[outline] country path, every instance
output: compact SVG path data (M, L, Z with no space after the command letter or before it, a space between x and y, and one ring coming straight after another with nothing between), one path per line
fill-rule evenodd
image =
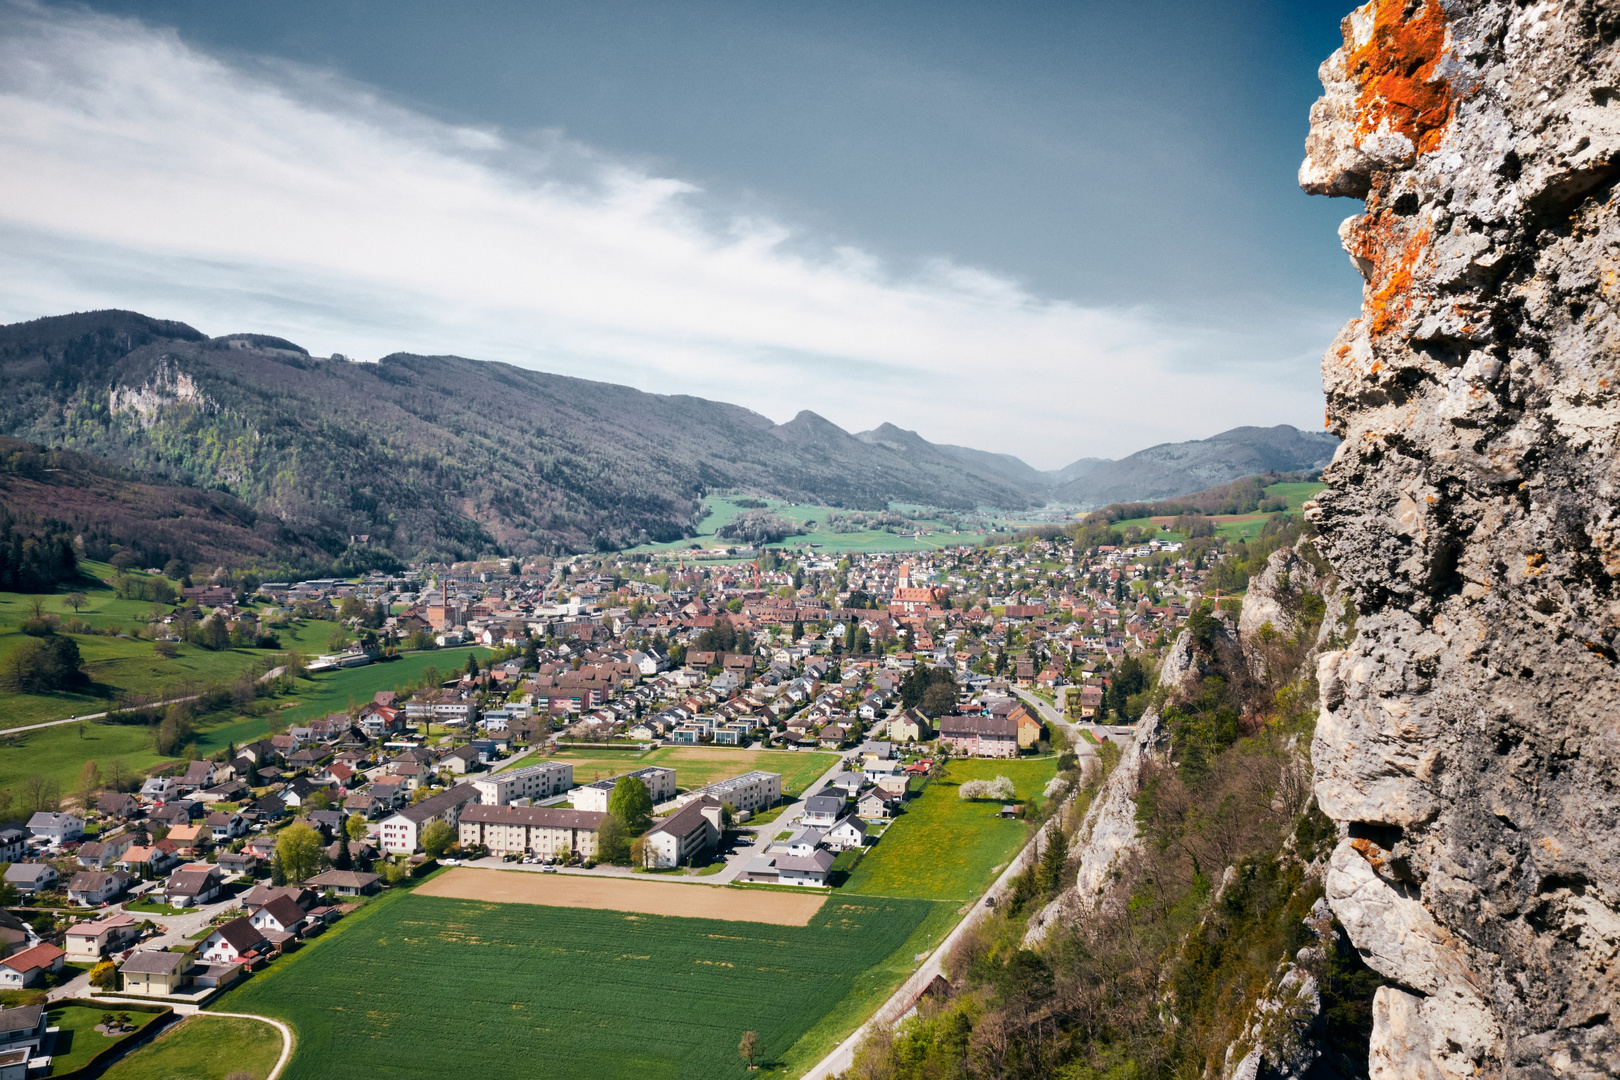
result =
M17 733L105 718L109 712L102 711L94 713L75 715L67 718L27 725L0 729L0 737ZM140 707L145 708L161 707L195 700L198 695L191 695L148 703ZM260 676L258 681L263 682L278 677L286 671L285 667L277 667Z

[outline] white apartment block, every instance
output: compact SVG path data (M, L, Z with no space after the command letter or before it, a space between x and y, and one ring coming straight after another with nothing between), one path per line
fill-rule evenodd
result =
M481 805L506 806L520 799L539 800L561 794L573 787L573 765L561 762L544 762L475 778L469 782L479 791Z
M733 778L715 783L689 793L683 797L683 802L702 796L709 796L721 803L730 803L736 811L755 814L774 806L782 797L782 774L756 770Z
M662 767L649 767L622 775L639 779L647 788L655 806L673 799L676 794L676 770ZM572 802L574 809L602 813L607 812L609 799L617 782L623 776L616 776L576 788L573 793Z

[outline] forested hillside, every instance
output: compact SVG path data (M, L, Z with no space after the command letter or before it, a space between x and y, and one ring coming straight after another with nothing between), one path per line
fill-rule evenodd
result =
M893 500L952 508L1027 506L1032 499L1002 480L946 458L919 461L904 452L865 443L809 412L782 426L743 408L693 397L667 396L458 357L395 355L371 364L318 358L281 339L245 334L211 339L189 327L128 312L97 312L0 327L0 376L11 391L0 405L0 434L103 458L154 477L230 493L266 517L314 537L334 555L360 535L400 557L460 557L495 549L521 554L675 539L690 532L703 492L715 487L752 488L786 498L878 510Z

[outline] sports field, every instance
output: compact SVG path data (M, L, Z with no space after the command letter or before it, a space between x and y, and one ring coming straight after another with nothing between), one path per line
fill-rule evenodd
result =
M632 749L596 749L562 750L550 759L574 764L574 783L582 785L629 771L654 766L675 768L678 787L688 790L755 770L782 773L784 795L797 795L835 764L839 758L836 754L787 751L759 751L705 747L659 747L645 754Z
M949 763L945 779L932 781L893 823L854 870L839 892L963 902L979 896L1027 839L1023 821L999 818L1000 801L959 799L958 788L963 781L1005 775L1012 779L1019 799L1037 796L1056 773L1056 757L1032 760L959 759Z
M596 1080L602 1077L747 1078L736 1048L743 1031L756 1031L767 1063L791 1052L792 1045L852 996L860 1011L896 981L888 965L898 951L919 948L912 935L940 905L905 899L833 896L807 926L793 927L521 904L486 903L400 892L370 904L320 938L219 998L217 1009L270 1015L293 1023L299 1038L286 1080L332 1077L334 1065L380 1080L434 1080L446 1076Z
M819 889L794 893L758 890L741 891L676 881L628 880L622 878L467 867L455 867L416 888L417 895L588 909L805 927L825 904L828 895Z

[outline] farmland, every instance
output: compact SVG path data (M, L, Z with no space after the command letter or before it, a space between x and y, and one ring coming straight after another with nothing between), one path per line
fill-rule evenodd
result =
M562 750L550 759L573 764L575 784L586 784L624 772L654 766L674 768L679 787L688 790L757 769L782 773L784 795L797 795L838 761L836 754L787 751L763 751L702 747L659 747L643 755L636 750L594 749Z
M1026 840L1023 822L998 818L1001 803L987 800L965 801L958 797L958 787L964 781L1005 775L1013 780L1020 800L1037 796L1056 773L1056 758L1021 761L963 759L950 762L945 779L930 782L919 797L912 800L850 876L840 892L963 902L979 895Z
M616 1075L679 1078L746 1077L735 1047L743 1030L757 1031L767 1061L780 1055L854 994L862 1002L893 985L887 965L939 905L906 899L836 896L803 928L447 899L401 892L364 908L327 935L222 997L221 1010L252 1012L291 1021L299 1036L286 1078L300 1080L330 1075L331 1062L364 1062L367 1076L398 1080L456 1075L502 1078L534 1075L539 1064L550 1080ZM432 990L432 1022L421 1022L423 993Z

